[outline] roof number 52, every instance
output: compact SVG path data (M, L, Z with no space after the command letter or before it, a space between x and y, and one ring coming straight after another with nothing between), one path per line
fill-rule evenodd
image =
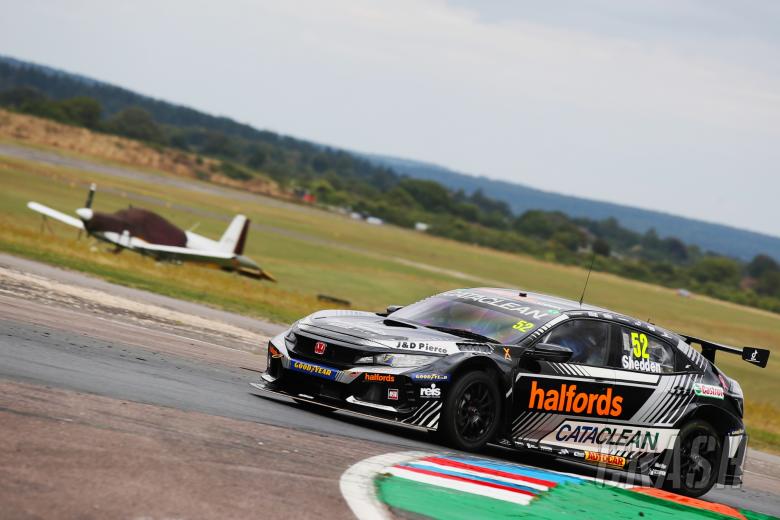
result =
M513 329L515 329L521 332L529 332L534 326L534 324L530 322L522 320L521 320L517 322L517 323L513 325Z
M648 339L646 335L647 334L635 332L631 332L631 343L633 347L633 357L641 359L649 359L649 353L647 352L648 344Z

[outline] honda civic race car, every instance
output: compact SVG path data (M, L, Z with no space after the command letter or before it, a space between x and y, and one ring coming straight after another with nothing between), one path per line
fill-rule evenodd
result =
M267 368L260 383L252 383L259 393L291 398L308 407L335 410L436 433L445 444L461 450L476 451L490 443L514 449L537 451L572 461L648 476L658 485L691 496L702 496L716 483L740 484L747 441L743 423L743 394L739 384L714 365L715 351L741 355L744 360L759 367L767 366L768 350L747 347L740 349L679 334L618 313L551 296L506 289L477 288L447 291L404 307L392 306L384 313L349 311L320 311L302 319L268 343Z

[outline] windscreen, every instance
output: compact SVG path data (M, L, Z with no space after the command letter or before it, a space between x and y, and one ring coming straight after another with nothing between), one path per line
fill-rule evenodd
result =
M483 293L460 290L440 294L405 307L393 313L392 317L431 327L444 327L454 329L464 329L504 344L513 344L518 342L542 325L560 313L555 310L538 307Z

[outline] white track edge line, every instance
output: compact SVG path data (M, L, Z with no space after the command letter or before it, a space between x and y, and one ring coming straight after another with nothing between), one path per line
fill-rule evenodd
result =
M402 467L392 467L387 469L390 474L402 478L443 488L503 501L527 506L534 497L523 493L492 488L479 484L468 482L463 482L449 478L423 474L407 470Z
M456 467L448 466L426 461L415 461L415 465L424 466L436 470L450 472L454 472L477 477L485 478L500 482L526 487L540 491L548 491L551 487L524 480L522 476L518 476L518 478L510 478L474 470Z
M339 485L341 493L353 513L358 520L391 520L392 516L386 506L380 502L375 493L374 477L383 472L385 468L413 460L435 455L427 452L406 451L382 454L362 460L352 465L341 475Z

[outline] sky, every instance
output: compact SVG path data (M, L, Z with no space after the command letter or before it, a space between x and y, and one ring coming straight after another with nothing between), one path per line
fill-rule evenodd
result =
M128 3L99 0L0 0L0 54L57 67L256 126L343 148L436 163L458 171L526 184L540 189L668 212L780 236L780 2L773 0L562 0L558 1L496 0L274 0L136 0Z

